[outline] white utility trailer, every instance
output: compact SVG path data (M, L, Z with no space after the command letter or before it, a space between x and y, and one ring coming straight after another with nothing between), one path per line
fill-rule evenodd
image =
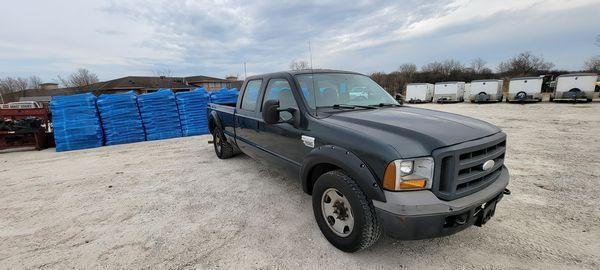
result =
M468 99L472 102L501 102L503 98L503 80L493 79L488 79L484 80L475 80L470 83L470 93Z
M509 102L517 101L520 102L536 102L542 100L542 92L543 76L538 77L522 77L512 78L509 83L509 88L507 97L506 101Z
M465 83L464 99L466 100L469 99L469 98L471 94L471 83Z
M464 100L465 82L460 82L454 81L452 82L439 82L435 84L434 91L434 100L439 103L450 102L463 102Z
M594 73L575 73L571 74L567 74L561 75L557 77L556 86L553 97L553 100L558 101L562 100L579 101L585 101L590 102L592 101L595 89L595 85L598 79L598 75Z
M432 102L434 93L434 85L429 83L411 83L407 85L406 92L405 101L409 103L421 103Z

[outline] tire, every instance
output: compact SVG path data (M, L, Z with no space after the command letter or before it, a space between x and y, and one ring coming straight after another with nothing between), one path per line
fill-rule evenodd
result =
M233 147L227 142L223 133L220 127L215 127L215 128L212 135L213 135L213 143L214 149L216 154L219 159L226 159L231 158L234 154Z
M342 171L338 170L325 173L319 177L314 185L312 194L313 210L316 221L322 233L329 242L337 248L345 252L355 252L369 247L375 243L381 236L382 230L373 205L353 179ZM343 230L335 231L331 224L331 220L334 224L341 224ZM353 228L343 227L345 222L351 223ZM323 212L328 212L331 214L326 218ZM328 209L336 209L337 212L326 211ZM346 203L350 206L348 211ZM330 193L335 196L329 197ZM329 205L327 202L327 198L329 198ZM346 214L345 221L343 214ZM348 221L349 217L353 221ZM342 215L342 219L338 218Z

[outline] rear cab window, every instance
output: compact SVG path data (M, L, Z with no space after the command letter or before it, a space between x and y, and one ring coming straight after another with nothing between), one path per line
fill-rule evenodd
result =
M261 86L262 84L262 79L256 79L254 80L250 80L246 85L242 98L240 108L244 110L253 111L255 111Z

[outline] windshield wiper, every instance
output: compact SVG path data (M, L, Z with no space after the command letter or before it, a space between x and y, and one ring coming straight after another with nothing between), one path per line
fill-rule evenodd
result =
M370 105L371 106L386 107L390 106L392 107L401 106L400 104L388 103L378 103L380 104Z
M374 109L377 107L364 105L359 105L341 104L334 104L330 106L320 106L316 108L324 108L343 109L354 109L358 108L369 109Z

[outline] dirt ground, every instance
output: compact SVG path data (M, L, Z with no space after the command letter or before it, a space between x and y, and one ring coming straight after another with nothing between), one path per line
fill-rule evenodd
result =
M398 241L384 237L370 249L354 254L340 252L328 243L321 234L313 218L310 196L304 194L298 181L285 178L243 155L223 162L216 158L207 136L166 140L59 153L51 149L40 151L16 151L0 153L0 268L310 268L399 268L420 269L435 268L494 269L505 268L532 269L600 268L600 102L589 104L557 104L543 103L523 105L509 104L432 104L419 106L472 116L499 125L508 135L507 165L513 175L509 186L513 194L504 198L492 220L482 228L473 227L452 236L420 241Z

